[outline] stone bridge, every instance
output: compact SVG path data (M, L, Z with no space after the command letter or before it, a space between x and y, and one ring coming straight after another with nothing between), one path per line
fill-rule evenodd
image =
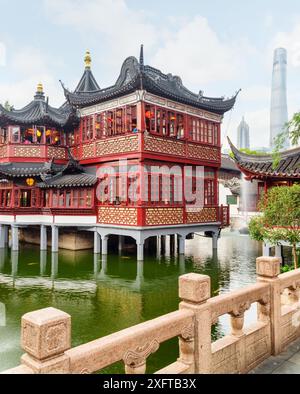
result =
M15 368L4 372L4 374L92 374L122 360L127 374L146 374L147 358L158 350L162 343L174 337L179 337L179 358L156 374L184 374L188 373L201 374L233 373L238 374L248 373L267 360L274 361L274 357L282 354L289 345L300 338L300 269L280 275L280 258L262 257L257 259L257 283L229 293L211 298L210 277L191 273L179 277L179 295L181 302L177 311L71 349L71 316L61 311L50 308L26 314L22 319L21 342L25 354L21 357L21 364ZM231 334L213 342L211 335L211 329L221 316L228 314L231 318ZM248 326L245 323L244 314L253 304L257 304L257 319Z

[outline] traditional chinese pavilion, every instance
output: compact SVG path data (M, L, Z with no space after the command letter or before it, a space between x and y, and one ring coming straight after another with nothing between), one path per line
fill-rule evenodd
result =
M11 227L13 251L19 248L19 228L40 226L41 250L47 249L47 228L51 228L53 252L57 252L59 245L59 231L69 227L94 232L94 251L99 254L102 239L102 252L105 256L108 251L108 239L110 235L127 236L136 240L139 260L143 260L143 247L146 239L153 237L178 236L179 253L183 253L186 236L195 232L204 232L212 235L215 248L221 228L229 224L229 207L219 207L218 190L218 173L221 163L221 123L224 114L234 107L236 96L229 99L205 97L202 92L195 94L186 88L179 77L167 74L145 64L142 46L139 61L133 56L125 60L115 85L101 89L91 71L91 56L86 52L84 73L76 89L72 92L63 87L67 102L60 108L51 108L40 84L32 102L22 109L9 111L0 106L0 248L7 242L7 230ZM185 202L174 201L176 174L171 173L170 198L167 202L163 197L163 174L158 174L156 183L146 190L144 170L152 166L171 168L175 165L182 169L187 165L193 168L204 166L204 208L200 211L187 209ZM105 177L108 191L113 179L117 179L116 185L121 185L120 178L124 177L127 188L116 187L117 198L111 200L108 193L97 194L98 182ZM130 182L138 182L139 199L127 194L124 199L124 190L130 189ZM129 176L125 177L119 159L126 160ZM158 198L143 198L147 194ZM195 184L194 174L190 183Z
M257 192L253 199L252 205L257 207L259 200L263 193L267 193L268 189L277 186L291 186L300 180L300 147L292 149L280 153L280 161L274 169L274 159L271 154L259 155L251 155L241 152L234 146L230 140L229 141L234 157L236 163L245 176L246 181L247 180L257 184Z

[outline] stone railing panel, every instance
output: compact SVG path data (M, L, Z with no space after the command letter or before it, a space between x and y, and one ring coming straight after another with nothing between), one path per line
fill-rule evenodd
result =
M208 302L211 308L212 324L217 323L219 317L229 313L231 320L231 334L217 341L212 344L212 373L245 373L257 365L266 358L271 355L271 343L270 322L268 318L269 313L270 298L269 285L263 283L250 286L244 289L235 291L231 293L211 298ZM244 317L245 313L255 302L265 308L263 313L259 313L257 322L253 323L250 327L244 327Z
M211 306L212 312L212 319L213 323L216 323L219 317L226 314L230 314L234 318L238 318L250 309L251 305L256 302L266 302L269 298L269 286L266 284L260 283L262 284L255 284L240 290L235 291L231 293L218 296L212 298L208 301Z
M286 347L300 336L300 269L277 276L280 282L281 302L281 316L280 327L282 335L281 338L281 344L282 348Z
M137 369L136 373L143 373L145 368L146 360L151 354L157 351L161 343L177 336L186 335L186 331L193 328L194 320L194 316L192 312L188 311L178 311L141 324L97 340L70 350L64 353L68 356L70 363L70 369L71 373L92 373L100 370L119 361L123 361L126 367L126 371L132 373Z

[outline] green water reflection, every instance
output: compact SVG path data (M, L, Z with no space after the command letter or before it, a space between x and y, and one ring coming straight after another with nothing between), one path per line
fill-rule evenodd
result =
M216 295L255 282L255 258L261 254L261 246L247 237L228 232L220 239L218 254L212 256L211 239L197 237L187 242L186 258L148 256L144 263L136 263L135 255L130 254L122 256L110 255L107 260L102 261L100 255L95 258L91 251L79 252L62 251L57 255L42 253L36 248L28 245L22 247L18 254L5 250L0 250L0 301L6 307L6 325L0 328L0 371L18 365L22 352L19 345L20 337L20 317L30 311L51 306L65 311L72 315L72 345L75 346L178 309L178 277L183 273L194 272L210 275L212 282L212 293ZM175 361L178 355L176 338L161 346L160 350L148 359L148 371L151 372ZM215 328L213 334L216 339L226 332L227 324L224 319ZM118 364L109 368L108 372L123 372L123 367Z

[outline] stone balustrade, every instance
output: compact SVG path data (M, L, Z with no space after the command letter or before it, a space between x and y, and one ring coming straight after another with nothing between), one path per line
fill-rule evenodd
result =
M71 349L71 317L65 313L53 308L49 308L24 315L22 319L21 345L26 354L21 357L21 365L3 373L10 374L37 374L50 373L73 374L90 374L101 370L119 361L123 361L126 374L146 374L147 358L158 350L162 343L174 337L179 337L179 359L172 364L157 372L157 374L216 373L246 373L271 355L277 355L290 343L300 336L300 269L280 275L280 262L279 258L262 257L257 260L257 283L236 291L210 298L211 290L210 277L191 273L180 277L179 282L179 295L181 302L177 311ZM229 315L231 322L231 333L213 343L210 330L222 315ZM245 312L257 303L257 319L250 325L245 325Z

